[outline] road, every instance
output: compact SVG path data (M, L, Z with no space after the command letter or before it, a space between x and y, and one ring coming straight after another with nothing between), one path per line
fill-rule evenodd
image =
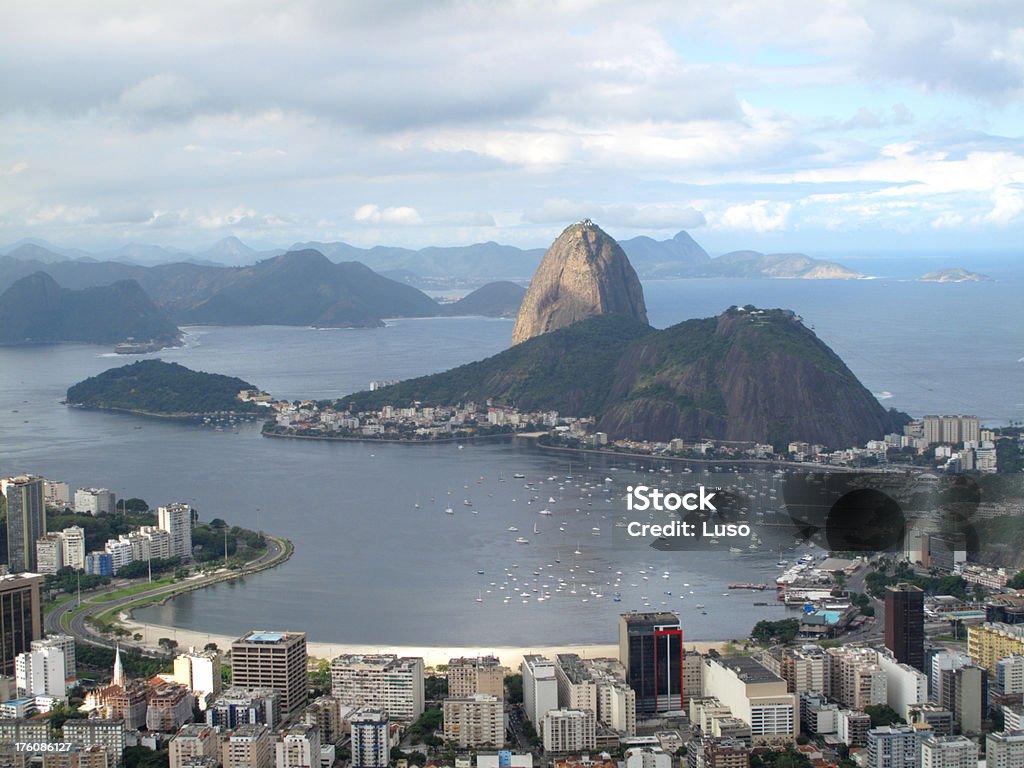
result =
M125 588L130 582L116 583L88 593L86 599L89 603L89 609L74 615L70 615L77 607L77 601L72 599L51 610L45 615L44 626L48 634L70 634L78 641L104 647L114 647L117 642L95 634L86 622L88 616L96 615L150 598L160 598L182 592L202 588L219 582L233 579L278 565L290 556L291 549L285 540L267 535L267 550L259 557L249 562L239 570L219 570L212 574L190 578L149 590L105 600L96 600L103 595L113 593Z

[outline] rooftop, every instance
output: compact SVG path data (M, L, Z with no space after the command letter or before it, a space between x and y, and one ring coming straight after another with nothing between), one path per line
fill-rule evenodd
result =
M265 631L252 631L238 640L237 643L266 644L270 645L287 643L299 637L304 637L304 633Z
M734 672L738 678L747 683L758 683L781 682L783 678L780 678L754 659L744 656L730 656L714 660L721 666Z

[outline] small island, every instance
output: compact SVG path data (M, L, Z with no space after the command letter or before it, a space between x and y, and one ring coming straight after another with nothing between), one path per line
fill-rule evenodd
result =
M215 417L256 418L267 413L262 403L269 402L270 397L240 378L191 370L179 364L155 359L141 361L107 371L78 383L68 389L66 403L73 406L170 418L192 420Z
M924 282L956 283L973 282L994 282L993 278L985 274L971 272L962 268L947 268L928 272L920 276L918 280Z

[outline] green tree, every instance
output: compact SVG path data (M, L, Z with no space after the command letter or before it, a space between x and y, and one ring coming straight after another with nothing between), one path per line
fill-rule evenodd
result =
M894 710L886 704L864 706L864 712L870 716L872 728L904 722L903 718Z
M505 676L504 681L509 703L512 704L523 704L523 681L521 673Z

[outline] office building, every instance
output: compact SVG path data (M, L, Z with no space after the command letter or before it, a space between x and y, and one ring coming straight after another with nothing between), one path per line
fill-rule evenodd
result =
M174 664L173 681L182 685L192 692L201 703L200 707L205 709L206 703L213 697L220 693L222 685L220 653L216 650L198 651L194 648L190 648L188 652L175 657Z
M31 642L42 637L42 616L40 598L40 588L44 578L40 575L25 573L0 575L0 674L13 677L15 673L15 660L18 654L30 650Z
M464 657L449 659L446 674L448 685L448 696L458 698L478 693L500 697L504 697L504 683L505 669L494 655L469 658Z
M64 698L67 694L64 651L55 647L45 647L37 650L31 649L18 655L15 661L15 678L19 696L48 696Z
M292 632L253 631L232 643L232 682L234 686L244 688L268 688L279 693L282 716L286 717L304 707L308 699L307 658L306 637L304 633Z
M321 740L319 730L315 725L297 724L288 727L281 732L280 738L276 743L276 768L320 768L321 760Z
M389 716L382 709L362 708L350 715L351 761L352 768L387 768L390 760L391 741Z
M521 669L523 681L524 711L527 719L532 723L540 735L542 731L544 714L550 710L558 708L558 689L555 668L552 661L540 655L525 655L522 660Z
M4 479L3 490L7 503L7 536L8 570L13 574L24 572L36 572L37 568L35 543L46 531L45 491L43 478L29 475L23 475L12 478Z
M385 712L392 721L409 724L416 720L424 712L424 666L422 657L399 657L395 655L363 655L347 654L336 657L331 663L332 694L341 704L379 709Z
M543 742L545 753L552 754L576 753L596 749L596 718L593 711L586 710L554 709L546 712L543 717Z
M85 532L83 528L76 526L71 526L61 530L63 567L71 567L80 571L85 569Z
M505 741L505 728L503 706L503 699L496 696L485 694L474 694L464 697L450 697L444 700L443 705L444 739L450 744L463 748L500 747Z
M732 715L750 725L752 745L782 745L794 743L799 725L799 707L796 695L788 692L786 682L750 657L735 656L705 659L705 692L718 700L731 711Z
M1007 730L1002 733L989 733L986 738L986 761L987 768L1024 768L1024 730Z
M200 724L187 724L180 729L169 742L169 768L182 768L183 764L195 758L213 758L219 762L221 749L220 737L216 729L208 725Z
M191 507L181 503L173 503L158 508L158 527L167 532L170 538L170 555L180 557L186 561L192 558Z
M911 725L899 725L897 726L883 726L869 730L867 736L867 747L868 755L863 768L920 768L920 739L918 731Z
M555 669L558 692L558 707L572 709L589 709L595 712L598 722L613 730L626 734L636 734L636 714L635 693L625 681L625 669L617 659L582 659L576 654L557 654L555 661Z
M102 514L114 515L116 506L116 498L114 493L108 489L102 488L82 488L75 491L75 512L79 514L88 514L94 516Z
M259 724L241 725L233 731L228 732L222 742L221 751L222 768L272 768L274 761L270 729L265 725Z
M963 736L939 736L931 735L921 742L921 768L977 768L978 760L978 744Z
M62 730L62 735L64 740L77 743L87 748L100 747L104 749L110 757L112 766L120 766L122 761L123 753L127 745L126 728L125 723L119 720L103 719L72 719L65 720Z
M35 544L36 554L36 571L43 575L55 575L63 566L63 539L60 533L47 533L37 539Z
M889 649L897 661L911 666L924 672L924 626L923 591L917 586L906 584L897 584L886 588L884 613L885 631L885 647Z
M683 688L684 680L684 657L681 625L675 613L650 613L626 614L620 616L619 631L619 658L625 669L627 682L636 694L636 709L639 716L684 709L685 703Z

